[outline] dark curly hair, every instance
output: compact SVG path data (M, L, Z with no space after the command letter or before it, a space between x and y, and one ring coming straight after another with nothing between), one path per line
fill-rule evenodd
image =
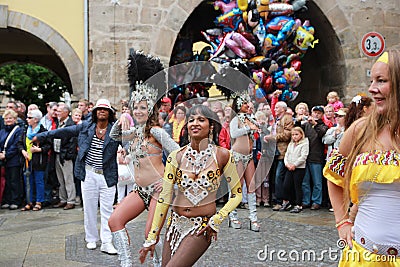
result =
M188 118L193 115L197 115L199 114L207 118L209 122L210 127L213 127L212 139L215 144L219 146L219 135L222 127L219 121L217 114L212 111L209 107L202 105L196 105L191 107L188 111L186 115L186 121L188 121ZM183 146L189 143L188 131L187 126L187 122L182 130L183 132L181 140L180 145Z
M370 107L373 101L373 99L367 96L361 96L361 99L359 103L353 102L352 101L348 107L348 112L346 113L345 120L345 129L348 129L353 122L360 118L364 115L364 107Z

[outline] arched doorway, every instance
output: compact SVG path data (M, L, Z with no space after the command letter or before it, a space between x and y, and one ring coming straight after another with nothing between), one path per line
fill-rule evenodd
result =
M297 88L300 93L298 97L293 102L289 102L289 106L293 107L299 102L306 102L311 106L319 104L326 104L326 96L329 91L335 90L341 95L345 94L344 90L346 85L346 67L344 55L341 47L339 39L332 25L322 11L314 1L307 1L308 11L296 15L303 21L308 19L315 30L314 38L319 40L314 49L310 48L302 59L301 77L302 81L299 87ZM189 42L194 43L200 41L206 41L200 32L215 27L214 21L217 16L222 13L216 11L210 1L202 1L192 12L183 25L175 42L173 51L182 51L182 46L188 46ZM177 54L173 52L169 65L174 65L174 56Z
M62 79L68 87L68 92L73 93L78 98L83 97L84 84L83 81L83 65L74 49L71 46L58 32L45 23L37 19L26 14L8 10L2 6L7 18L6 25L0 26L0 40L3 40L0 44L0 65L13 62L32 63L40 65L50 69Z
M7 63L17 62L20 63L34 63L50 69L62 79L67 86L71 94L73 92L70 78L67 70L64 64L53 49L40 39L30 33L10 27L4 29L0 29L0 39L3 40L0 45L0 65Z

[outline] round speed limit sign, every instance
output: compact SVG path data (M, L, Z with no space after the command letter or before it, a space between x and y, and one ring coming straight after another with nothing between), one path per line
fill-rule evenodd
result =
M375 57L379 56L383 53L385 46L385 42L383 37L380 33L374 32L369 32L363 36L361 44L362 50L364 54L370 57Z

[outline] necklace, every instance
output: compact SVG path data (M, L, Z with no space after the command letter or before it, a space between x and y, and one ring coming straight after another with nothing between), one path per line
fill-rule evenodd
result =
M192 167L192 172L196 175L198 175L205 167L207 162L212 155L213 153L213 145L209 143L206 149L199 152L197 151L191 147L191 143L189 143L185 152L183 156L183 157L187 160L186 167Z
M107 127L102 129L98 127L97 126L97 130L98 130L100 134L104 134L103 133L107 128Z
M145 137L144 133L145 129L145 125L135 125L135 130L134 134L135 134L133 141L129 147L130 152L133 156L133 161L136 166L139 167L139 159L144 158L147 156L147 142L145 142ZM136 142L134 145L132 143Z

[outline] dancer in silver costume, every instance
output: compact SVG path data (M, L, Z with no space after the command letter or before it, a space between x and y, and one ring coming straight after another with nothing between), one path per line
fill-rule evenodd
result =
M248 112L249 107L248 104L250 101L248 95L243 94L235 97L232 105L232 109L236 115L230 122L231 148L237 168L239 176L241 177L241 183L246 182L249 210L250 230L257 232L260 230L260 226L258 222L256 207L256 195L255 191L256 189L254 177L255 171L255 167L252 154L253 144L255 141L254 133L259 129L258 124ZM230 213L229 218L230 216L229 226L237 229L241 229L241 223L237 217L237 211L235 210Z
M118 205L109 219L108 223L113 235L114 242L120 256L121 266L132 266L132 259L129 244L129 238L124 225L138 216L146 209L149 211L145 231L145 237L148 233L152 222L157 199L162 187L162 182L160 178L164 172L164 166L162 162L163 148L167 153L180 148L158 124L158 111L155 105L158 92L155 88L146 83L136 84L136 81L130 81L136 86L136 90L132 93L130 105L133 110L133 117L136 122L135 127L130 127L130 123L127 117L123 113L113 127L110 134L111 138L117 140L121 140L127 150L127 154L126 159L130 168L134 168L135 180L136 185L134 190ZM146 68L146 65L156 64L160 60L136 52L131 58L131 66L134 64L142 68ZM159 257L154 257L153 262L157 263Z

